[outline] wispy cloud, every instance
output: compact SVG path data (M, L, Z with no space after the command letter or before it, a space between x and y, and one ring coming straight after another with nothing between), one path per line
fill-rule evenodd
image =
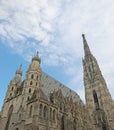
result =
M18 53L28 60L29 60L36 50L39 50L41 55L43 59L44 64L51 66L62 66L64 71L67 76L68 74L70 78L69 85L74 89L78 88L76 89L82 96L82 92L79 87L83 84L81 72L82 74L81 60L83 53L82 41L81 37L81 33L86 33L89 44L91 49L93 53L97 58L100 64L102 70L107 80L111 93L114 99L114 91L113 82L112 78L114 74L114 63L113 58L114 52L113 50L114 46L113 42L114 26L114 19L113 15L114 9L114 0L107 0L109 1L104 0L98 1L99 0L94 0L90 2L90 0L82 0L84 1L76 0L33 0L30 1L26 0L21 1L19 0L15 0L15 2L12 0L6 1L8 0L0 0L0 36L3 41L5 40L4 44L6 44ZM76 85L76 88L72 87Z

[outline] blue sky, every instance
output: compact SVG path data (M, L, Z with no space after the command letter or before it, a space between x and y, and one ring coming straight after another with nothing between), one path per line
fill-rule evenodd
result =
M23 63L23 78L25 78L25 74L32 57L36 53L37 49L40 53L42 61L41 67L45 71L50 75L54 77L77 92L84 101L84 97L83 74L82 67L83 47L81 34L85 32L87 40L92 52L97 59L100 66L102 72L107 82L110 91L114 100L114 89L113 85L114 67L114 62L113 58L114 54L114 45L113 41L114 27L114 19L113 15L114 9L114 0L92 0L90 3L90 0L82 0L84 1L76 0L32 0L28 2L28 0L24 0L22 1L18 0L12 1L14 0L0 0L0 62L1 66L0 71L1 72L0 79L0 84L1 88L0 95L0 108L2 105L3 101L7 87L10 81L13 77L17 68Z

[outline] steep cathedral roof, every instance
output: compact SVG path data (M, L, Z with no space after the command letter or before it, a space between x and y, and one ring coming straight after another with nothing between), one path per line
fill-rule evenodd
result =
M44 93L48 98L50 93L51 92L61 90L64 97L72 97L72 98L74 102L79 102L77 101L82 102L78 94L74 91L69 88L53 78L44 72L42 70L41 81L41 88Z

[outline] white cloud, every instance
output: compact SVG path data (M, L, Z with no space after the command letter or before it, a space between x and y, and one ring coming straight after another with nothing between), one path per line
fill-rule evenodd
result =
M99 61L99 63L110 87L109 87L112 95L114 99L114 91L113 82L112 78L114 73L114 65L113 58L114 52L113 50L114 46L113 42L114 26L114 20L113 16L114 8L114 0L107 0L109 1L104 0L98 1L99 0L94 0L90 2L90 0L82 0L84 1L76 0L33 0L30 1L26 0L21 1L19 0L15 0L15 2L12 0L6 1L8 0L0 0L0 35L7 41L5 43L25 58L29 59L32 54L37 50L39 50L43 58L43 62L47 65L54 66L62 66L65 74L70 76L69 86L71 86L74 90L74 83L76 86L81 83L82 85L82 76L78 77L75 72L78 72L78 76L82 73L82 69L78 67L82 64L79 64L79 59L81 59L83 52L81 33L86 33L87 39L91 49L93 53ZM82 94L78 86L77 91Z

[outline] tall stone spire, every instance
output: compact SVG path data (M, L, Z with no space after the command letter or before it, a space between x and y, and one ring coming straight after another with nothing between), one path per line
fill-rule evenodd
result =
M90 50L87 42L84 34L82 34L83 40L84 50L85 56L91 55L91 51Z
M84 77L85 95L86 101L86 105L90 113L90 115L95 115L91 117L94 119L97 119L92 123L97 125L94 127L99 130L109 130L110 123L108 123L108 120L113 120L110 114L111 111L112 113L113 107L113 101L110 94L106 83L102 74L99 66L96 59L92 54L90 50L86 40L84 34L82 34L84 47L85 56L83 60Z

